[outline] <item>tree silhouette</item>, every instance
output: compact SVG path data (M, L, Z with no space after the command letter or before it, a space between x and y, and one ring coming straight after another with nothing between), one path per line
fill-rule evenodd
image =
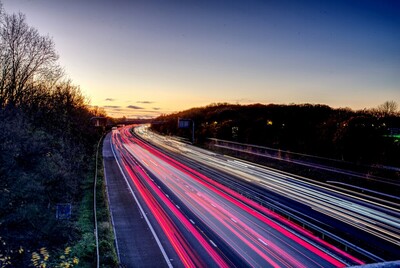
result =
M400 153L398 142L387 137L388 128L400 128L400 118L396 112L397 106L396 102L387 102L379 107L379 113L376 109L359 111L354 111L348 108L333 109L325 105L302 104L298 105L254 104L250 105L214 104L200 108L194 108L171 115L163 115L156 119L158 123L151 126L154 130L164 134L183 136L189 138L190 132L176 128L178 118L193 118L196 122L196 138L199 143L207 142L207 138L216 138L235 141L286 150L357 162L375 163L400 164L399 159L393 156Z
M387 101L377 107L376 112L377 110L378 115L385 117L386 116L393 116L397 114L398 104L394 101Z
M5 14L0 4L0 208L0 237L4 243L0 243L0 256L9 249L22 247L32 251L44 246L50 249L63 248L66 243L80 238L80 232L72 222L57 221L55 217L55 204L60 203L80 203L83 177L87 173L94 146L102 133L90 125L90 119L94 116L105 116L104 111L90 108L86 99L82 94L78 86L62 76L62 71L57 62L58 58L53 42L50 37L40 35L36 29L28 25L23 14ZM30 260L19 258L20 254L14 250L11 257L13 267L28 267Z
M0 27L0 108L4 108L8 105L15 106L30 100L30 97L35 95L37 86L41 84L53 84L62 74L61 68L57 64L58 56L55 51L54 44L51 38L47 36L41 36L35 28L29 26L26 22L26 18L22 13L9 15L1 12Z

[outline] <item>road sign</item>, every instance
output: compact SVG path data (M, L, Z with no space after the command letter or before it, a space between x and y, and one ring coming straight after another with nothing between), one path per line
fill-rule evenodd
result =
M107 124L107 118L105 117L92 117L90 120L93 126L98 127L105 127Z
M192 120L190 119L178 119L178 128L189 128Z
M71 213L72 207L70 203L65 203L67 204L57 204L56 207L56 218L59 219L69 219L71 217Z
M194 143L194 126L195 124L193 120L191 119L184 119L178 118L178 128L190 128L190 125L192 125L192 143Z

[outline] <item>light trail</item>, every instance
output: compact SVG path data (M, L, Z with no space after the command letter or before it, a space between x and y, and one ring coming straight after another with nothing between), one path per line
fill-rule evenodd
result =
M124 151L124 142L128 141L127 139L117 133L113 133L112 139L121 159L122 165L124 169L127 173L141 196L163 230L169 241L185 267L201 267L206 266L206 263L198 257L196 253L192 249L186 238L182 236L174 223L156 199L155 195L162 198L164 203L167 204L175 216L177 216L187 229L199 242L203 244L208 253L210 258L220 267L228 267L225 261L207 244L202 236L178 210L164 197L154 183L132 157L132 156ZM156 193L154 195L144 184L140 179L152 181L151 188Z
M278 172L242 161L229 159L231 158L222 157L199 148L195 148L175 140L170 140L153 133L151 141L164 148L183 154L187 157L200 163L244 179L276 193L314 208L315 210L339 220L371 234L395 245L400 246L400 208L399 204L384 201L377 198L371 198L367 195L359 194L356 196L333 189L329 184L306 181L298 179L282 172ZM142 137L146 138L147 129L143 128L140 130Z
M350 264L362 264L363 262L328 244L280 216L196 171L165 155L132 136L128 128L123 128L120 135L113 135L113 141L128 173L149 208L157 220L184 264L189 267L201 265L203 260L196 252L186 236L188 231L199 243L219 267L238 261L253 267L340 267ZM189 211L193 217L189 217L181 211ZM181 230L179 226L186 228L186 233ZM181 224L176 224L173 219L177 219ZM206 234L213 235L212 241ZM199 224L205 229L200 231ZM229 256L236 256L232 261Z

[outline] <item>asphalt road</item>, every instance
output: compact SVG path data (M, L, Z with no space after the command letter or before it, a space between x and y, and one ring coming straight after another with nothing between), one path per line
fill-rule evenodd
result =
M185 144L176 140L156 135L142 128L138 128L137 133L158 146L165 149L186 164L191 163L193 167L211 176L224 184L243 192L249 193L268 202L273 202L279 206L324 228L343 236L356 244L371 250L378 255L377 260L397 260L400 247L400 207L398 203L390 202L363 194L352 192L339 192L330 185L309 181L305 178L300 179L283 172L279 172L246 162L220 155Z
M109 198L109 204L115 230L120 263L122 267L168 267L168 266L155 240L155 239L141 213L136 202L133 197L132 193L125 180L117 164L112 151L110 140L111 134L108 134L104 140L103 145L103 157L107 190Z
M224 266L245 266L266 267L270 266L295 267L332 267L363 263L362 262L319 239L311 234L254 202L244 197L203 175L195 170L172 159L135 138L129 132L129 127L113 133L113 141L122 166L161 227L183 263L196 265L201 264ZM214 161L211 156L204 160L210 162Z

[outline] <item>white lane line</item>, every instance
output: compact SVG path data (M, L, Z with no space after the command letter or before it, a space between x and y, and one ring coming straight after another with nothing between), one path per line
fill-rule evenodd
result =
M209 240L211 244L215 247L217 247L217 245L211 240Z
M268 244L262 240L263 239L258 238L259 241L266 246L268 246Z
M172 264L166 253L166 252L161 243L155 231L150 222L143 209L138 200L125 175L121 166L118 161L113 148L113 145L110 138L110 143L113 154L117 164L125 180L125 181L129 187L131 193L135 200L149 227L156 241L169 268L173 268Z

